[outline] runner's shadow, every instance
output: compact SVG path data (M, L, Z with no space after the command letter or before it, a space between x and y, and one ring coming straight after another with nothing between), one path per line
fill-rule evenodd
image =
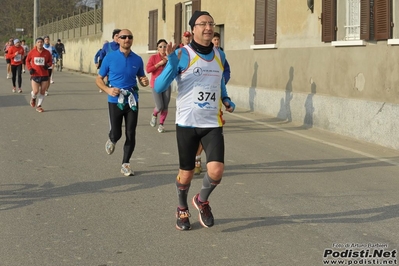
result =
M234 223L247 222L248 224L232 227L221 231L223 232L235 232L248 229L267 226L276 226L286 224L327 224L331 223L338 224L352 224L371 223L397 218L399 217L399 204L388 206L342 212L317 214L296 215L265 217L238 218L234 219L216 219L215 223L219 225Z
M128 192L144 189L148 189L174 183L174 180L170 178L172 171L168 172L164 171L162 174L154 175L152 171L150 175L145 175L145 172L141 172L139 175L128 177L114 177L107 179L96 181L78 182L63 186L55 186L52 182L47 182L42 185L36 184L6 184L0 185L0 211L14 209L27 206L39 202L56 198L69 197L78 195L99 194L110 194ZM173 174L176 172L173 169Z
M253 164L249 163L247 164L225 165L225 172L224 176L231 176L247 174L252 172L262 174L274 174L297 173L326 173L346 171L365 168L384 167L396 167L396 166L387 162L377 160L373 158L361 157L356 158L348 158L326 159L297 160L285 161L278 161ZM392 157L390 158L385 158L388 160L397 161L399 157Z
M12 95L0 96L0 108L3 107L8 107L25 106L29 106L29 101L27 101L25 97L20 97L23 96L24 96L25 92L21 93L23 94L16 94ZM10 91L11 93L11 88Z

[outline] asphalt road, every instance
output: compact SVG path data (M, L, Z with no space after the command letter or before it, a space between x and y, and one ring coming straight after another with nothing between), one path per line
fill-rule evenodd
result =
M5 60L1 58L0 63L0 249L0 266L82 265L86 266L137 265L268 265L299 266L330 265L333 259L342 259L344 264L361 265L360 260L392 260L392 266L397 264L395 251L399 248L399 152L328 133L314 128L310 129L237 108L234 114L225 114L226 169L223 180L211 196L210 201L215 218L215 227L203 229L199 224L197 211L191 207L193 230L186 232L175 230L175 214L177 199L174 182L178 166L174 122L175 102L172 98L165 134L149 126L153 102L149 87L140 90L140 106L136 149L131 160L136 175L128 178L120 174L123 137L116 147L115 153L110 156L105 153L104 146L109 130L106 95L97 91L94 77L70 71L56 72L50 93L43 102L44 113L38 113L29 106L30 92L29 74L24 73L22 94L11 93L11 80L6 79ZM193 180L189 196L198 193L202 183L202 176ZM373 250L384 250L383 258L376 258ZM380 265L373 261L369 265Z

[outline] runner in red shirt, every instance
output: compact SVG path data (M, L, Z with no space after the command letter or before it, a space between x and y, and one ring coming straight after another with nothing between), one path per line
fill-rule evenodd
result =
M181 49L184 45L188 45L191 42L192 38L192 34L188 31L185 31L182 36L181 42L179 46Z
M7 53L10 60L12 77L12 81L13 87L12 92L16 93L16 79L18 75L18 93L22 93L22 88L21 90L22 82L22 66L24 55L24 48L22 47L19 39L14 39L13 44L14 42L14 45L9 47L8 49L8 53Z
M52 65L52 56L49 51L43 48L44 39L40 37L36 39L35 47L30 51L26 59L26 66L31 76L31 82L32 88L30 104L33 108L36 107L36 98L38 99L36 111L40 112L44 111L41 105L44 99L46 90L49 85L49 74L48 70Z
M8 80L11 76L11 59L9 59L8 52L9 47L13 46L13 38L11 38L6 44L4 48L4 56L6 60L7 66L7 78Z

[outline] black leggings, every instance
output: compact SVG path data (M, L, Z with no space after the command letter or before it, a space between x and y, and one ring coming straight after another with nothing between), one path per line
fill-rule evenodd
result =
M18 65L11 65L12 79L13 88L14 87L16 87L16 76L18 73L18 88L21 88L22 84L22 64Z
M131 110L127 104L125 106L123 110L119 109L116 103L108 103L109 111L110 127L109 138L113 143L117 143L117 141L121 138L122 134L122 123L124 117L125 123L125 134L126 138L123 150L123 159L122 163L129 163L131 157L135 148L136 140L135 141L137 123L138 121L138 110L136 111ZM137 106L138 109L138 103Z

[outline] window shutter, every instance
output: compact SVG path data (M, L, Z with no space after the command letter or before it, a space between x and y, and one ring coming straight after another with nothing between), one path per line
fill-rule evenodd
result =
M269 0L267 1L266 10L266 37L265 44L275 44L276 42L276 38L277 32L276 34L277 14L277 0Z
M166 9L166 5L165 1L167 0L162 0L162 20L165 21L166 19L166 12L165 7Z
M261 44L265 44L266 36L265 24L266 20L265 16L266 12L266 0L256 0L255 3L255 15L254 40L254 44L256 45Z
M375 40L386 40L390 38L391 36L391 25L392 21L391 10L391 5L390 0L379 0L374 2L374 13L375 17L374 22L375 24L374 31Z
M192 13L194 13L196 11L201 11L201 0L192 0Z
M148 47L149 45L149 50L156 50L157 34L157 28L158 14L158 10L153 10L149 12L149 42Z
M175 15L174 34L174 40L175 44L180 44L181 40L182 32L182 3L177 3L175 6Z
M322 17L321 21L322 25L322 41L325 42L331 42L336 40L336 0L322 0Z
M360 39L365 40L370 40L370 12L370 0L361 0L360 5L360 10L361 8L360 14L361 12L360 19Z

